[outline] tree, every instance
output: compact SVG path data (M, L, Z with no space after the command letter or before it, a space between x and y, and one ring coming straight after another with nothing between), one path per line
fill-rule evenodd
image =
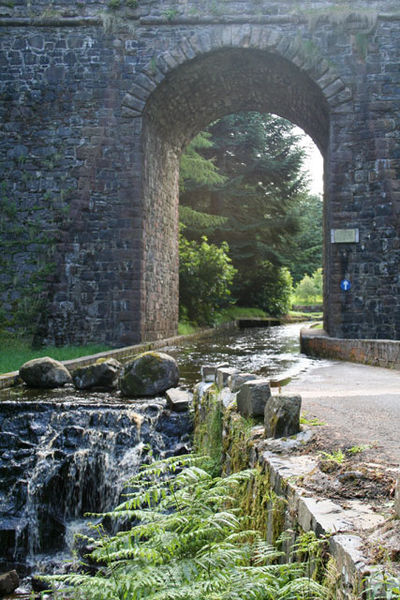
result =
M217 309L228 305L230 300L230 290L233 279L236 272L227 253L229 249L225 241L219 247L214 244L209 244L205 235L200 242L188 241L181 233L179 243L180 262L179 271L180 299L180 316L196 322L201 325L212 324L214 320L214 314Z
M225 182L226 178L219 171L212 158L208 159L202 156L198 151L211 148L213 144L210 140L211 134L207 132L200 132L187 147L182 155L180 165L180 177L179 184L181 201L179 208L179 214L180 222L184 225L187 230L186 236L199 238L199 236L193 236L193 232L201 232L200 236L206 234L212 233L216 228L224 223L225 219L224 217L203 212L196 207L186 205L182 200L187 189L194 191L217 187Z
M239 303L245 306L249 306L261 308L268 314L272 316L280 316L288 313L291 307L291 300L293 291L291 274L287 268L275 266L270 261L263 261L257 265L257 268L248 272L247 276L243 273L237 274L240 278L239 287L241 295L238 299Z
M315 271L311 277L309 275L305 275L301 281L297 285L294 291L296 301L301 303L308 304L313 302L317 302L321 300L323 289L323 283L322 268Z
M238 271L233 292L240 303L248 302L248 280L252 281L255 288L252 297L265 297L265 280L260 279L260 274L272 276L272 271L262 266L265 262L276 268L273 276L276 281L279 267L288 263L287 254L288 238L297 234L300 220L296 206L305 186L301 171L303 151L298 145L298 137L293 134L291 125L288 121L274 116L251 112L231 115L215 122L209 127L207 140L212 143L197 148L198 152L219 170L222 180L213 183L187 176L188 170L184 174L184 183L181 195L182 214L192 217L185 234L191 239L198 240L205 231L213 243L228 242L233 264ZM208 220L201 222L198 214L207 215ZM211 214L223 220L212 221Z
M323 205L321 197L304 193L299 197L299 201L296 210L298 215L300 228L297 234L288 239L287 253L285 259L285 265L289 268L295 284L299 282L306 274L311 276L316 270L322 266L322 249L323 227L322 223L323 213Z

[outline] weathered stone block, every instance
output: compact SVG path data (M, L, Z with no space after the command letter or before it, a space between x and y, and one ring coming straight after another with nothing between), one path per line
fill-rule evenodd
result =
M287 437L296 434L300 431L300 420L301 396L283 396L279 395L271 397L265 406L264 419L265 433L265 437L274 437L272 438Z
M166 391L167 407L175 412L183 412L188 410L192 401L192 395L190 392L176 388L171 388Z
M221 388L226 387L228 383L228 378L238 372L238 369L230 367L221 367L223 368L218 368L216 372L216 382L218 387Z
M203 381L206 382L215 382L217 369L221 368L225 368L229 367L228 363L221 363L217 365L202 365L201 368L201 376Z
M237 396L237 406L239 413L243 416L256 417L264 415L264 411L267 401L269 401L271 394L269 383L267 379L260 378L245 382L240 389Z
M243 384L248 381L252 381L258 378L253 374L244 372L236 372L229 376L227 384L230 389L232 393L238 392Z

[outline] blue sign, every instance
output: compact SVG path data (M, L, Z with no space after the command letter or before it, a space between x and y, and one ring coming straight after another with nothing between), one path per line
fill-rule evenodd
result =
M340 286L343 291L349 291L351 288L351 283L348 279L344 279L340 282Z

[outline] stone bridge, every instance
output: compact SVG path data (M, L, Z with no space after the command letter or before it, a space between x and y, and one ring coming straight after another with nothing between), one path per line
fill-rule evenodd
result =
M289 0L90 0L72 3L68 0L0 1L1 211L0 221L19 223L11 232L3 230L9 250L3 258L2 282L30 276L34 270L52 261L46 281L47 310L40 330L46 340L57 344L97 340L119 345L174 335L178 316L178 255L177 248L178 170L181 151L196 133L221 116L237 111L254 110L278 114L303 128L317 144L325 159L324 261L325 277L325 327L330 335L347 338L400 338L400 177L400 12L398 0L305 1ZM15 246L11 236L25 241L22 249ZM340 282L350 280L352 289L341 290Z

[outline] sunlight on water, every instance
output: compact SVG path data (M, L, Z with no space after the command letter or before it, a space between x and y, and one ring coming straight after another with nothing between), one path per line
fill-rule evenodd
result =
M300 353L299 339L300 329L305 325L296 323L287 325L239 330L224 331L211 338L204 338L184 343L165 350L177 359L180 368L181 386L188 387L200 379L200 365L207 364L228 363L230 367L235 367L242 371L255 373L264 377L275 377L279 375L294 377L312 366L316 361Z

